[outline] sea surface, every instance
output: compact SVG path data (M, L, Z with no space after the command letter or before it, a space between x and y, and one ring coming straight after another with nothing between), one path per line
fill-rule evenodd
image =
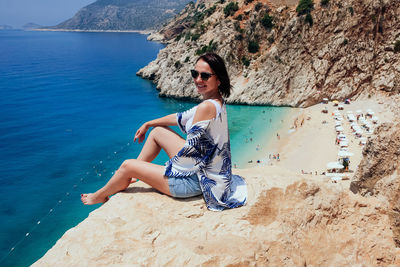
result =
M86 218L98 205L88 207L80 204L80 193L94 191L103 185L125 158L136 158L142 146L132 142L135 131L144 121L191 108L195 103L159 97L154 84L139 77L135 73L154 59L164 46L159 43L147 41L145 35L134 33L100 33L0 31L0 216L0 266L28 266L44 255L66 231ZM256 145L269 136L274 139L279 123L289 109L285 108L252 106L228 106L233 163L238 167L244 167ZM162 165L167 159L166 154L162 154L154 161Z

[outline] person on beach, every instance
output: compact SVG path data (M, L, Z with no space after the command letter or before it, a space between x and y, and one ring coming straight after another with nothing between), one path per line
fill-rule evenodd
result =
M231 156L226 107L223 97L229 97L231 88L230 81L223 58L214 53L208 53L199 57L191 74L198 92L202 96L203 100L200 104L182 113L172 114L144 123L137 131L133 140L142 143L150 127L154 127L151 131L137 159L131 159L125 160L106 185L94 193L80 195L84 205L89 205L106 202L110 196L127 188L131 182L138 179L165 194L177 198L185 198L202 195L208 208L215 211L239 207L245 204L247 199L247 187L243 178L232 174L231 167ZM162 166L151 163L162 149L165 150L170 159ZM179 126L180 130L187 135L186 140L182 138L168 126L175 126Z

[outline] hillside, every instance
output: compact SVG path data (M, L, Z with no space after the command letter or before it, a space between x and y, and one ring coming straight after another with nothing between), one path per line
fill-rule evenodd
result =
M103 0L99 0L81 9L70 19L55 26L49 28L56 29L81 30L143 30L156 29L180 12L190 0Z
M197 98L197 94L188 73L198 55L207 51L215 51L226 60L235 90L227 102L234 103L284 105L300 107L306 107L319 102L325 97L332 99L356 98L360 95L370 95L380 91L388 95L398 95L400 91L400 62L399 58L400 42L400 2L395 0L367 1L351 0L333 0L317 2L307 11L300 15L296 12L296 1L263 1L241 0L236 2L232 1L200 1L184 11L154 37L167 43L167 47L160 52L157 59L138 72L141 77L154 80L162 96Z

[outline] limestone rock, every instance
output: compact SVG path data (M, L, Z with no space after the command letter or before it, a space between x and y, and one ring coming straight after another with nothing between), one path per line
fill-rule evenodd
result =
M386 210L389 216L394 235L393 237L396 243L397 247L400 247L400 167L400 124L387 123L378 127L375 131L375 137L370 139L363 151L364 156L351 184L350 189L355 193L361 193L361 195L373 195L384 203L387 208Z
M213 212L206 209L203 199L199 197L185 200L177 200L162 195L140 182L129 189L113 197L76 227L66 232L51 250L32 266L107 266L112 265L125 266L140 265L163 266L226 266L230 264L237 266L391 266L398 266L400 262L399 250L396 248L390 224L390 216L381 200L374 197L366 198L352 193L324 180L308 178L274 167L260 167L253 169L239 170L238 174L243 175L248 183L249 198L247 206L221 212Z
M335 99L356 98L360 95L373 94L379 90L391 95L397 95L400 91L400 57L393 51L394 43L400 36L400 2L395 0L375 1L346 0L337 2L332 1L325 8L316 3L312 13L313 25L306 23L303 16L297 16L295 11L296 1L285 1L288 7L283 7L282 2L274 1L264 5L257 11L257 0L247 4L239 0L239 9L232 15L226 16L224 10L229 3L222 4L214 1L200 1L192 8L184 11L160 33L168 45L161 51L156 60L141 70L137 74L154 80L162 96L198 99L197 94L190 78L189 71L193 66L197 54L207 51L215 51L226 60L234 89L232 95L227 101L233 103L281 105L304 107L320 102L324 97ZM261 20L267 12L273 19L274 26L270 29L263 28ZM250 53L248 47L249 41L256 41L260 47L258 53Z

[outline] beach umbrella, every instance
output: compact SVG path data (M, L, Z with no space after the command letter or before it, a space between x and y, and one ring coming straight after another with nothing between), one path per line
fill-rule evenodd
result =
M347 136L342 133L341 133L336 137L341 138L347 138L345 137Z
M375 116L371 118L372 122L376 123L379 119L379 118Z
M347 117L350 122L357 120L356 119L354 115L353 114L349 114Z
M368 113L366 114L370 115L374 115L374 112L371 110L370 110L366 112Z
M347 147L348 146L348 142L346 141L340 141L339 145L342 147Z
M323 98L324 101L329 101L328 98Z
M337 128L336 126L336 131L343 132L341 131L345 131L344 130L342 126L338 126Z
M354 154L348 151L342 151L342 150L338 152L338 156L342 158L343 157L350 157L354 155Z
M330 169L343 169L344 167L341 163L337 162L330 162L327 164L327 168Z
M331 181L334 182L342 180L342 177L336 176L332 177L331 176Z
M337 126L341 126L342 125L341 121L336 121L335 124Z

